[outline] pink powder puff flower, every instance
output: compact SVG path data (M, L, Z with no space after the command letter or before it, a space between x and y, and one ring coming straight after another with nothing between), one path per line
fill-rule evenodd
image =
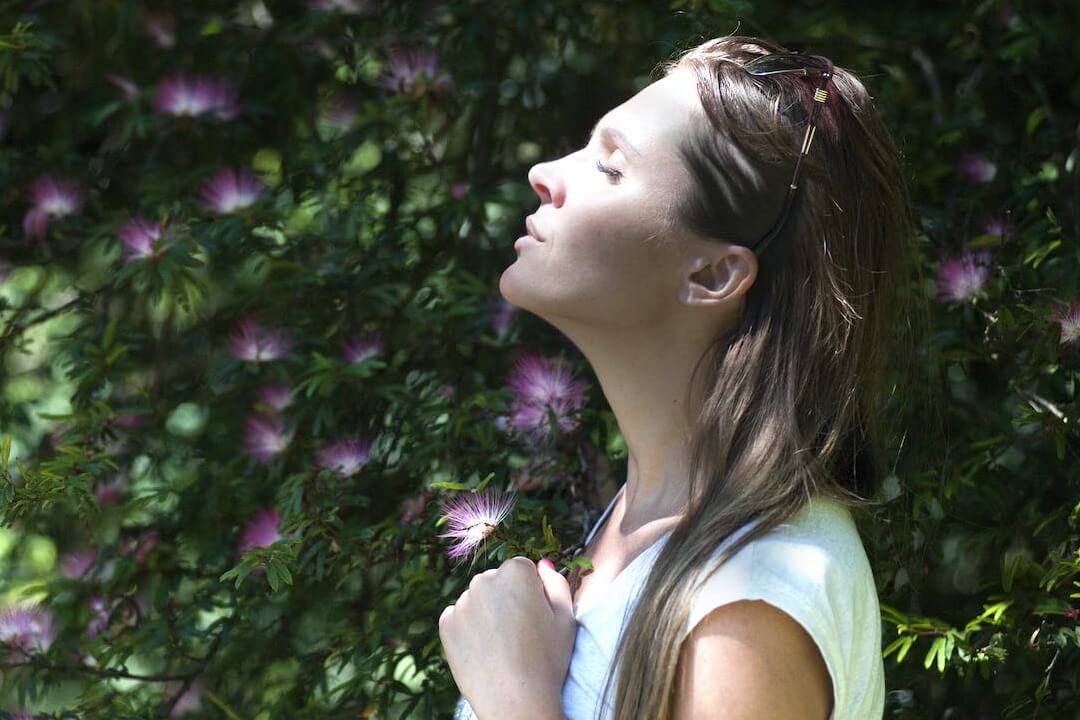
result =
M160 536L159 530L148 530L140 534L136 540L134 552L136 562L140 564L144 562L149 553L158 543Z
M123 475L119 475L111 483L100 482L97 486L95 493L97 501L103 505L116 505L120 503L123 498L123 489L127 484L127 478Z
M1007 238L1011 237L1016 232L1016 225L1003 216L994 215L985 217L982 223L981 228L983 234Z
M88 604L93 614L87 628L87 634L88 638L93 639L107 629L112 612L113 606L106 602L105 598L101 596L91 596L88 600Z
M356 473L368 463L370 458L371 442L356 438L344 438L321 448L317 453L317 465L322 468L336 471L342 477L348 477Z
M404 525L409 523L420 517L424 509L427 500L432 494L428 488L423 488L415 497L407 499L401 502L399 507L400 517L400 523Z
M980 153L971 152L962 154L958 159L956 165L957 172L968 181L972 183L988 183L996 176L997 168L986 156Z
M84 195L78 184L73 181L61 179L47 174L36 177L30 184L31 201L34 207L23 217L23 234L29 239L40 239L45 237L50 218L59 218L78 212L83 205Z
M293 401L291 386L285 382L280 384L267 385L259 388L256 395L258 402L275 412L281 412L291 405Z
M109 72L105 74L106 79L120 89L123 96L126 100L131 100L137 97L139 93L139 89L136 83L128 77Z
M175 17L169 14L159 13L145 13L143 23L144 28L158 47L165 49L175 46L176 41L175 36Z
M374 14L377 10L377 3L372 0L307 0L307 4L309 8L329 13L352 14L366 16Z
M505 334L517 312L517 307L502 298L496 301L494 311L492 314L492 326L497 336L501 336Z
M0 612L0 644L7 646L15 657L29 657L32 653L46 653L55 641L56 633L51 615L43 608L28 604L18 604L9 606Z
M492 534L504 518L508 515L516 500L516 494L484 490L486 491L462 493L456 496L443 506L442 513L450 530L437 536L453 538L455 542L448 548L447 557L453 561L469 555Z
M256 363L274 360L286 356L292 348L292 342L290 336L284 330L264 330L256 320L246 319L239 323L228 339L229 354L238 359Z
M353 364L361 362L376 355L382 350L383 342L381 334L376 332L356 334L342 343L342 351L345 358L348 362Z
M158 112L179 117L194 117L211 113L219 120L228 121L238 116L241 110L236 89L224 80L203 75L187 75L183 73L177 73L166 78L158 83L154 100L154 107Z
M335 95L326 100L323 108L319 116L320 121L334 128L343 130L351 127L358 114L358 103L354 98L340 95Z
M517 396L511 407L511 414L507 421L510 428L531 436L538 441L550 432L548 415L549 409L554 412L558 427L564 432L571 432L577 428L577 420L571 415L584 406L586 383L575 380L568 366L562 361L549 361L536 353L526 353L520 357L509 379L509 385Z
M1061 331L1059 344L1077 343L1080 339L1080 300L1069 306L1065 306L1057 309L1051 315L1051 321L1060 324Z
M942 260L937 271L938 302L962 302L974 297L986 287L990 277L989 252L984 250L974 254L966 247L960 256L950 256Z
M155 257L157 253L154 247L162 235L162 223L150 223L142 215L138 215L122 226L117 233L125 248L125 262L129 263L135 261Z
M93 567L97 558L97 553L90 549L78 549L65 554L60 561L60 568L63 575L70 579L79 579Z
M230 167L225 167L204 184L200 194L200 198L205 208L214 214L225 215L251 206L266 193L267 189L264 183L253 173L245 169L236 170Z
M445 89L449 84L448 78L440 74L438 54L432 49L421 48L389 47L387 51L387 59L385 71L378 84L391 91L412 94L421 94L427 89L438 91Z
M205 692L205 683L200 676L194 680L189 687L178 699L170 712L170 717L179 717L192 712L196 712L202 709L202 698ZM168 682L165 686L167 696L170 702L184 685L179 682Z
M286 432L284 420L280 416L274 415L270 416L266 415L253 414L247 418L245 425L245 434L244 443L246 451L262 463L269 463L276 456L285 450L291 439L291 433Z
M257 512L255 516L246 524L242 534L238 549L241 555L255 548L269 547L284 537L280 532L281 517L274 509L264 508Z

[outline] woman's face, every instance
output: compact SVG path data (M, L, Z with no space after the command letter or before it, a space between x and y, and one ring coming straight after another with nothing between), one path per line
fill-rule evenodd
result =
M691 246L665 241L676 240L664 223L674 200L690 187L691 177L676 153L677 143L704 117L692 73L682 69L654 82L602 117L588 145L573 153L532 167L527 177L542 202L528 223L542 242L527 240L516 243L517 260L500 277L500 291L509 302L545 318L563 318L591 325L624 326L662 322L679 302L694 255Z

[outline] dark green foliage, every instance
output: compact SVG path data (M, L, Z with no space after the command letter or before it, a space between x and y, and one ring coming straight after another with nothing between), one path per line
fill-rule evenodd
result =
M892 472L880 507L860 520L881 596L890 719L1080 718L1080 458L1079 353L1051 314L1078 300L1080 249L1075 9L1069 2L859 4L836 2L389 2L365 15L273 2L161 4L177 20L171 47L147 27L153 15L134 0L0 1L0 351L2 355L0 520L3 600L39 599L55 619L58 634L47 653L4 661L1 706L83 718L165 718L190 688L201 698L200 718L446 718L458 694L441 656L436 619L476 572L514 555L557 556L573 543L625 469L626 447L597 387L590 394L576 433L560 433L543 455L498 428L513 399L505 381L518 351L570 356L583 376L587 368L563 336L522 312L502 331L495 321L499 274L514 259L512 244L537 199L525 178L532 163L578 148L595 119L647 82L656 63L701 40L736 30L830 57L862 78L902 148L920 219L919 261L928 280L904 291L913 308L932 306L917 368L898 368ZM512 488L523 476L540 477L472 564L456 568L446 558L438 502L474 487ZM157 84L177 72L227 79L243 105L237 117L174 117L153 107ZM290 383L294 402L281 413L288 445L264 464L245 451L245 423L252 413L273 414L255 395L271 383ZM76 181L86 194L79 211L50 219L43 238L25 237L31 182L45 174ZM963 248L989 252L991 272L980 293L958 302L937 302L933 274ZM225 166L254 172L267 190L253 205L218 217L199 204L204 183ZM291 353L255 363L229 355L229 338L246 318L290 334ZM392 44L436 52L439 76L396 91L381 85ZM370 462L347 478L317 464L319 450L347 435L371 440ZM137 213L168 228L153 257L127 262L120 232ZM245 527L267 508L281 516L277 540L240 553ZM343 342L376 331L384 338L381 353L354 364L343 357ZM997 168L987 182L967 181L957 163L972 152ZM56 559L89 547L96 555L79 580L61 572ZM97 596L110 606L100 633L88 635ZM356 112L345 127L331 122L339 100ZM990 215L1012 223L1004 235L985 231ZM136 83L133 97L110 74Z

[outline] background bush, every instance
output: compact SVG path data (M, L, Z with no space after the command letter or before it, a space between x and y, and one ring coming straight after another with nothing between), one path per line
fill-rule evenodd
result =
M584 358L552 327L502 302L496 284L537 198L525 179L530 164L578 148L595 119L645 85L657 63L683 47L726 32L764 35L796 49L827 54L863 78L904 151L919 215L922 282L906 289L914 319L929 304L929 325L918 335L920 366L896 369L894 467L879 508L861 524L882 601L889 718L1080 718L1077 606L1080 535L1078 401L1080 190L1074 8L1067 1L886 4L718 0L531 2L142 2L0 1L0 316L2 463L2 707L56 717L446 718L458 694L441 656L436 619L475 573L514 554L555 555L578 540L626 475L625 445ZM513 511L468 566L454 567L440 521L440 504L475 487L517 492ZM573 374L585 391L548 411L522 395L514 380L519 361Z

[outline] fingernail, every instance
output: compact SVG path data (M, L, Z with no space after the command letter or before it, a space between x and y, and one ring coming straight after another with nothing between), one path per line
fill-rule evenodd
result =
M549 569L554 570L555 568L554 564L551 560L546 557L542 557L538 563L542 565L546 565Z

